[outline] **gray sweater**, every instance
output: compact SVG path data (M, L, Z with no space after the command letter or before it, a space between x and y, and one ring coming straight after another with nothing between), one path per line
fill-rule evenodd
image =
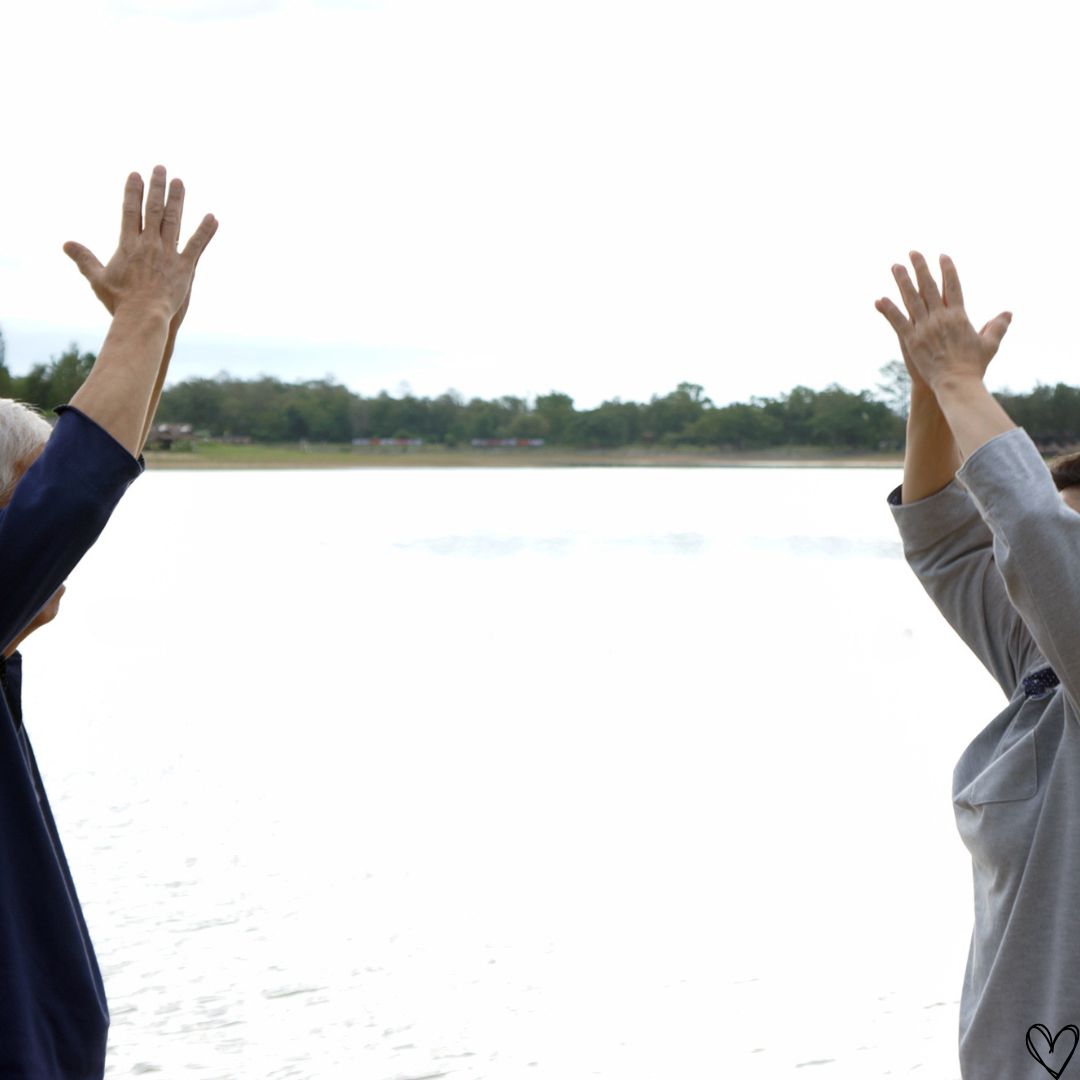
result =
M1080 709L1080 515L1064 504L1036 448L1021 428L999 435L973 453L946 489L916 502L899 506L899 488L889 498L908 562L940 611L999 683L1009 703L970 743L955 766L952 791L957 826L972 858L975 914L961 1001L959 1041L961 1069L965 1080L1046 1080L1046 1076L1080 1079L1080 1052L1065 1073L1080 1035Z

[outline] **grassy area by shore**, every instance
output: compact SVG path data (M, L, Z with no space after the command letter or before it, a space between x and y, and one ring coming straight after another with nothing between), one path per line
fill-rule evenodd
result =
M821 467L896 468L902 466L902 453L831 454L819 447L785 448L775 450L735 452L688 447L673 449L639 447L593 450L559 447L483 449L432 445L417 447L358 447L329 444L244 445L204 442L189 450L148 451L145 456L149 469L276 469L386 467L717 467Z

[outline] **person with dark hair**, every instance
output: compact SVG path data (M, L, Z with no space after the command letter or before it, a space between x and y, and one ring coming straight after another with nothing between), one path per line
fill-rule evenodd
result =
M915 282L902 265L892 267L907 316L888 298L875 304L896 332L913 384L902 485L888 496L907 560L939 610L999 683L1009 703L967 746L954 769L952 797L959 832L972 857L975 913L960 1007L958 1052L965 1080L1015 1080L1060 1074L1080 1039L1080 573L1080 492L1067 469L1054 478L1029 436L1013 423L982 380L1012 320L1005 311L976 332L967 316L957 271L949 257L941 256L941 290L920 253L911 253Z
M1075 452L1056 456L1048 464L1051 475L1058 490L1063 492L1071 488L1080 487L1080 453Z
M0 1076L33 1080L102 1080L109 1018L102 978L21 713L22 659L17 649L23 640L55 615L65 578L99 536L123 493L142 470L141 452L157 405L177 331L187 309L196 264L218 227L214 217L206 215L182 251L178 251L184 188L175 178L166 192L166 171L159 165L150 178L143 210L143 180L133 173L126 182L119 247L106 266L81 244L64 245L113 318L94 367L45 439L48 427L8 401L0 404L0 480L0 793Z

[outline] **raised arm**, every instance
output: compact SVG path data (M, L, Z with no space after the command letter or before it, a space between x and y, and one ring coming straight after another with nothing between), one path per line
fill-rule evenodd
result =
M993 535L995 561L1012 603L1044 656L1050 661L1074 704L1080 703L1080 581L1074 571L1080 560L1080 516L1064 504L1034 444L1011 420L986 388L982 379L1012 319L1004 312L977 332L966 316L955 266L946 256L941 259L944 298L938 290L923 257L911 253L919 285L917 293L909 280L902 292L911 319L905 319L888 300L878 304L909 351L913 363L932 389L965 459L957 478L967 489Z
M114 318L91 374L70 402L94 420L135 456L141 453L161 391L176 331L185 312L197 261L218 227L212 215L205 216L182 252L177 252L184 196L183 184L175 178L169 187L166 201L166 170L159 165L152 172L143 213L143 183L139 174L130 174L125 189L119 247L105 266L86 247L69 241L64 247Z
M1034 639L1010 599L994 553L994 539L977 506L963 486L954 480L938 491L914 502L900 499L900 487L889 496L890 507L901 536L905 559L936 607L1010 698L1024 674L1040 661Z
M181 308L171 321L161 362L151 397L143 427L142 435L139 444L139 454L144 449L160 400L165 380L167 376L170 362L174 352L178 329L186 313L190 296L190 291Z
M932 391L916 372L912 379L911 399L907 425L902 492L903 503L918 501L943 489L953 480L962 460L950 427Z
M903 540L905 557L940 612L1010 697L1027 667L1038 657L1033 639L1011 603L993 555L993 535L964 489L954 480L962 459L951 429L932 389L914 363L904 338L898 339L912 385L901 499L889 499ZM906 307L918 313L917 294L904 268L896 265L892 270ZM942 303L962 303L962 298L946 291ZM888 317L891 302L882 299L875 306Z
M181 254L176 251L184 187L175 180L165 203L165 170L157 167L152 176L143 217L141 177L133 173L126 185L120 246L106 267L80 244L64 245L114 317L91 373L62 414L42 453L20 479L7 505L0 508L0 651L10 651L97 537L124 491L141 470L136 458L142 446L151 408L156 404L171 339L170 332L183 314L196 262L217 228L215 219L207 215Z
M952 481L961 463L961 458L953 434L932 390L913 362L904 339L900 337L899 342L903 361L911 382L911 396L906 435L902 497L905 503L915 502L941 490ZM894 277L906 302L912 301L911 284L903 267L893 266ZM874 306L887 317L892 302L882 299Z

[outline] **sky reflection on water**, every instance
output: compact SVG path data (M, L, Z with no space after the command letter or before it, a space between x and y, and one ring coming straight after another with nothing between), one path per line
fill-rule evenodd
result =
M27 649L27 717L106 975L114 1016L108 1075L353 1078L652 1078L680 1070L697 1075L869 1077L921 1067L934 1076L955 1077L956 1010L970 923L969 867L953 825L948 780L958 752L998 708L997 689L942 624L903 564L884 497L898 478L886 470L373 471L315 473L150 474L136 484L103 540L72 578L62 618Z

